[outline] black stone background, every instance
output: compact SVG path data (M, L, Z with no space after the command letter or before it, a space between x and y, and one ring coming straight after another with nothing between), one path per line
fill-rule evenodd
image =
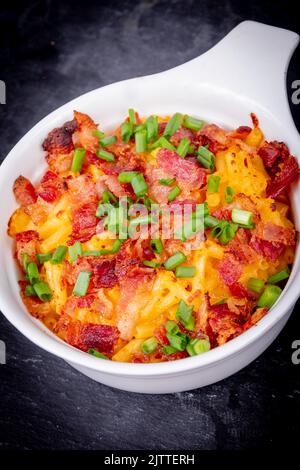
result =
M299 303L288 324L273 345L259 358L239 373L214 385L189 392L158 396L129 393L110 388L92 381L74 370L61 360L41 350L26 339L1 315L0 322L0 337L7 344L7 365L0 365L0 449L185 449L217 449L228 450L280 448L283 443L293 448L299 441L300 397L299 366L293 365L291 359L293 341L300 338ZM191 0L105 1L42 1L16 2L12 0L0 3L0 77L7 84L7 104L0 107L0 152L2 160L16 142L37 122L55 108L85 92L119 80L161 71L191 59L207 50L242 20L253 19L300 32L299 16L292 2L284 1L195 1ZM291 82L300 78L299 47L291 62L288 77L288 93L291 97ZM291 105L296 124L300 130L300 106Z

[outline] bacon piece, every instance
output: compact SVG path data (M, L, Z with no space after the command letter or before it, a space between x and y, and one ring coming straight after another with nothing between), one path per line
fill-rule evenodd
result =
M258 155L262 158L266 170L272 174L275 174L278 170L278 161L281 157L281 150L282 150L279 143L275 141L273 142L265 142L262 146L258 151Z
M237 282L240 277L242 273L242 269L240 263L235 259L233 255L229 254L226 254L219 264L218 269L219 274L223 280L226 285L229 286Z
M204 146L208 145L208 149L214 154L221 150L225 148L227 144L227 134L225 130L214 124L206 124L197 134L197 138L200 146Z
M217 343L220 345L237 336L243 332L242 321L238 316L230 311L227 304L221 304L210 306L209 313L209 317L208 321L211 328L213 332L216 336Z
M95 349L102 353L112 354L114 346L119 337L119 333L116 327L108 325L94 324L90 323L84 324L79 321L71 322L67 325L66 341L73 346L87 352L91 348Z
M97 192L99 195L99 183L100 185L100 189L103 184L118 198L126 196L134 196L134 193L131 188L131 185L127 184L122 184L118 181L118 177L115 175L105 175L99 177L96 182Z
M69 192L71 203L76 206L85 204L89 203L93 203L97 201L97 196L96 187L90 174L83 174L77 177L67 179L67 184Z
M250 242L250 246L260 255L269 260L275 261L276 260L280 257L283 252L285 248L285 247L282 243L270 242L266 240L264 240L253 235Z
M150 297L154 278L154 274L153 270L146 268L133 267L120 282L120 299L116 308L116 322L122 339L129 341L132 337L137 319Z
M42 198L45 202L51 203L55 202L62 194L66 189L63 181L57 174L50 170L48 170L44 175L40 183L38 190L38 196Z
M299 167L297 160L293 156L289 156L284 162L281 167L280 171L276 174L275 178L270 181L267 186L266 193L267 197L275 199L281 194L288 189L292 182L296 181L299 177L300 172Z
M39 233L33 230L17 233L15 237L16 243L16 256L18 260L21 267L23 268L23 259L22 254L27 253L29 261L36 261L35 257L37 252L37 243L39 239Z
M97 202L89 202L91 203L86 203L81 206L73 211L72 231L70 239L66 244L71 245L76 241L81 241L82 243L87 241L96 234L96 230L99 220L95 215L97 207Z
M258 224L254 233L259 238L272 242L281 243L287 246L295 244L295 230L280 226L272 223L267 222L265 223L260 223Z
M99 288L110 288L114 287L117 283L118 279L115 273L115 269L116 261L115 259L98 260L96 259L92 264L92 277L91 281L93 286L98 289Z
M47 203L42 199L38 199L39 200L35 203L29 205L24 208L24 212L30 217L34 224L38 225L46 220L49 214L51 208L50 207L48 203Z
M232 215L232 209L224 208L222 208L217 210L212 213L212 216L216 217L218 219L222 220L231 221Z
M236 233L234 238L228 243L227 247L227 251L233 255L238 261L244 264L250 263L254 262L256 258L256 254L253 249L249 245L251 237L251 233L249 229L239 228Z
M242 299L255 300L256 298L248 289L241 284L237 282L230 284L229 288L230 292L234 297Z
M93 120L86 114L74 110L74 115L77 126L76 130L73 135L73 142L76 147L83 147L91 152L95 152L98 147L98 138L94 134L95 130L97 130L97 126Z
M30 296L26 296L25 294L25 290L27 283L27 282L22 280L20 281L19 282L20 291L22 299L22 300L27 309L32 316L39 319L42 319L49 315L54 313L49 302L42 302L38 297Z
M161 345L169 345L169 341L166 335L166 329L164 325L162 325L155 329L155 330L153 334Z
M254 325L265 316L268 312L268 308L264 307L265 308L257 308L247 321L243 326L243 331L245 331L247 330Z
M183 138L185 138L189 140L191 144L192 145L193 145L195 138L195 136L193 132L189 129L181 127L171 136L170 141L171 143L177 147L182 139Z
M119 280L125 277L128 271L135 265L139 264L140 260L136 253L134 252L133 247L133 240L129 240L124 242L121 247L115 258L115 273Z
M66 154L70 152L74 147L72 140L72 135L77 128L77 123L75 119L72 120L65 123L60 127L52 130L44 141L42 145L43 145L43 149L49 153L60 154Z
M37 195L34 187L28 179L21 175L15 180L13 187L13 191L17 202L22 206L26 206L35 203L37 199Z
M244 140L249 134L252 130L249 126L241 126L234 130L235 131L230 132L229 137L236 139L239 139Z
M187 358L185 357L189 357L189 356L186 350L184 351L178 351L174 353L170 354L168 354L162 353L162 360L167 361L172 361Z
M198 189L206 184L206 171L202 168L194 161L184 159L180 157L176 152L163 148L158 151L157 156L157 161L160 167L168 173L177 179L178 183L183 185L185 189L189 190Z

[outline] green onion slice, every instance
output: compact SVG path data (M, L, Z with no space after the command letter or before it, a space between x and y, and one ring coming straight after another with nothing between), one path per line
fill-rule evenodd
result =
M182 119L182 115L179 113L175 113L172 117L167 124L167 125L163 134L163 136L170 138L179 128L181 125Z
M155 254L161 254L164 248L162 240L159 238L155 239L152 239L150 242L150 246Z
M138 172L134 171L126 171L128 172L123 172L119 173L118 177L118 181L121 183L131 183L133 178L139 174Z
M52 296L52 292L49 286L46 282L38 282L33 285L33 289L34 288L36 294L39 298L41 300L44 302L48 302L51 300Z
M39 282L40 278L38 268L35 262L29 262L27 266L27 272L28 278L31 284L33 284Z
M107 360L109 360L109 358L107 356L92 348L91 347L88 351L88 354L95 356L95 357Z
M232 203L233 201L234 195L234 191L232 187L228 186L227 188L226 186L225 195L225 199L227 203Z
M170 186L176 182L176 179L174 178L170 179L161 179L160 178L159 183L165 186Z
M210 175L208 179L207 190L210 193L214 193L218 191L220 183L221 177L216 175Z
M129 119L129 121L132 126L132 127L137 124L136 117L136 115L134 109L130 108L128 111Z
M287 266L285 269L269 277L268 282L270 284L276 284L290 277L290 270Z
M136 153L141 153L146 152L147 148L147 135L146 131L142 130L135 134L135 141Z
M144 341L141 345L141 350L142 350L144 354L150 354L154 352L157 349L158 343L157 339L155 337L151 337Z
M80 241L76 241L73 245L68 247L68 251L69 257L70 262L73 263L76 261L78 256L82 256L83 252L82 247L82 245Z
M83 271L81 271L78 276L73 290L73 295L80 296L85 296L88 289L89 284L91 275L91 272Z
M210 350L210 343L208 339L199 339L195 338L190 341L186 349L190 356L193 356L201 354Z
M150 116L146 121L147 139L148 143L149 142L156 139L158 135L158 122L157 117L154 116Z
M109 162L113 162L115 161L115 157L113 153L107 151L102 149L97 149L96 152L97 157L104 160Z
M25 287L25 292L24 290L25 296L37 296L37 295L35 291L33 286L29 284Z
M118 200L117 199L111 191L105 190L102 194L102 199L103 203L108 203L113 202L111 203L117 204Z
M188 341L188 335L183 334L179 333L175 335L174 335L170 333L166 333L166 335L168 339L171 346L177 350L182 351L184 351L186 348Z
M171 334L177 334L179 332L179 328L178 324L174 321L170 320L168 320L165 324L166 331Z
M237 224L245 226L251 225L253 222L253 214L252 212L238 209L233 209L232 212L232 221Z
M269 308L273 306L273 305L277 300L281 294L282 293L282 289L277 286L273 285L267 285L265 289L258 300L257 305L259 307L267 307Z
M200 163L206 168L210 170L213 170L215 166L215 157L213 153L209 151L206 147L202 146L198 148L198 156L197 158Z
M175 274L177 278L190 278L195 277L196 273L196 268L193 266L180 266L176 268Z
M180 190L179 186L174 186L176 187L172 188L168 194L168 201L171 202L176 199L176 198L181 192L181 188Z
M173 255L164 262L164 265L167 270L172 270L183 263L187 260L187 258L184 253L183 253L179 251Z
M109 146L114 144L117 140L117 137L115 135L111 135L106 137L105 137L100 140L99 143L101 146L105 148Z
M135 194L139 197L144 196L147 191L148 187L143 175L138 173L132 178L131 183L133 189Z
M250 278L247 284L247 288L252 291L257 293L260 294L264 288L265 283L261 279L255 278Z
M190 325L193 317L193 305L190 305L186 304L184 300L181 300L178 305L176 313L176 317L179 321L183 323L184 326Z
M61 264L64 259L68 250L66 246L65 246L62 245L57 247L52 256L51 261L52 264Z
M151 147L152 149L161 148L165 148L169 150L174 151L176 152L176 148L168 141L166 137L163 136L158 139L158 140L153 143Z
M121 136L122 140L124 143L128 143L132 135L133 131L132 125L128 122L126 120L121 126Z
M177 153L180 157L184 158L187 154L189 150L190 145L190 141L187 138L183 137L180 142L179 146L177 148Z
M40 264L42 264L48 261L52 258L52 253L38 253L36 256L36 257Z
M162 265L159 263L157 263L152 261L144 260L143 263L145 266L153 268L158 268Z
M198 131L203 127L204 123L204 121L190 116L189 115L185 115L183 121L183 125L184 127L192 130L197 132Z
M83 148L75 148L72 162L71 169L72 172L80 172L82 168L83 161L86 153L86 150Z

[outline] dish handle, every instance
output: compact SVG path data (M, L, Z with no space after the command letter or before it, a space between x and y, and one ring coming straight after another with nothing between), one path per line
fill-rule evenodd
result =
M199 57L172 70L177 72L181 72L187 77L196 77L199 82L222 88L253 100L273 113L281 116L284 111L290 116L289 108L287 99L286 82L287 69L292 55L299 41L299 35L289 30L271 26L253 21L244 21L237 26L222 40L211 49Z

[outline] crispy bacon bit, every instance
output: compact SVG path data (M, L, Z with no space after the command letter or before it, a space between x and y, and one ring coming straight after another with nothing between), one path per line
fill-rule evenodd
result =
M160 167L168 173L177 178L178 183L184 185L185 188L190 190L194 189L198 189L206 184L206 171L202 168L195 162L190 160L182 159L176 152L166 149L160 149L157 154L157 160Z
M166 335L166 330L164 325L159 326L161 327L156 328L153 334L161 345L168 345L169 343L169 341Z
M118 279L115 273L115 266L116 262L115 259L103 260L100 261L96 260L92 265L92 283L95 288L110 288L114 287L117 283Z
M258 151L259 156L262 158L264 165L267 171L268 171L272 174L275 174L278 170L278 160L280 159L281 155L281 151L280 144L275 141L270 143L266 142L265 142L261 148Z
M242 269L240 263L235 259L233 255L230 254L226 254L219 264L218 269L219 274L223 280L226 285L229 286L233 284L238 281L242 273Z
M245 331L247 330L254 325L265 316L268 312L268 308L264 308L266 307L262 308L257 308L256 310L248 320L243 326L243 331Z
M191 130L181 127L171 136L170 141L171 143L177 147L182 139L183 138L185 138L189 140L191 144L192 145L193 145L195 138L195 136Z
M267 241L272 242L281 243L287 246L295 244L295 230L287 228L267 222L268 223L259 223L256 228L255 232L254 232L256 236Z
M94 136L94 131L97 130L97 126L91 118L86 114L80 112L74 111L74 115L77 126L76 130L73 135L73 142L76 147L83 147L89 151L94 152L98 147L98 140L96 136Z
M117 328L113 326L88 323L89 324L84 324L79 321L74 322L70 322L67 328L66 340L69 344L84 351L88 351L88 349L93 348L100 352L110 354L113 352L114 346L120 336Z
M98 195L102 192L103 194L104 187L105 185L107 190L108 189L118 198L126 196L133 196L134 194L132 190L131 189L131 185L127 184L121 184L118 180L117 176L115 175L103 175L105 176L101 176L97 179L96 186L97 191Z
M99 221L95 214L97 207L97 202L90 202L83 205L73 211L72 232L70 239L67 244L72 245L76 241L81 241L82 243L87 241L96 234L96 228Z
M231 138L244 140L249 134L252 130L249 126L241 126L229 134L229 135Z
M245 298L251 300L255 300L256 298L248 289L241 284L237 282L235 282L229 286L229 289L231 293L234 297L242 299L243 298Z
M256 257L256 253L253 250L249 245L251 237L251 233L249 229L239 228L236 233L235 237L228 243L227 247L227 251L233 255L238 261L244 264L254 262Z
M166 354L162 353L162 356L163 360L170 361L172 361L185 358L189 356L187 352L188 351L177 351L177 352L170 354Z
M139 264L140 260L136 253L134 253L133 246L133 241L129 240L122 244L121 248L115 258L115 273L119 280L126 276L127 272L135 265Z
M56 201L61 195L65 190L64 186L63 181L57 174L49 170L44 174L44 175L40 183L38 190L38 196L47 202L52 203Z
M26 252L30 261L35 261L35 256L37 252L37 243L39 239L39 234L33 230L17 233L15 238L16 242L16 255L21 267L23 268L23 259L22 254Z
M297 161L294 156L289 156L284 162L281 167L281 169L274 179L269 182L266 191L267 197L272 198L276 198L285 191L288 190L292 182L296 181L299 177L299 166Z
M222 304L220 305L216 305L210 306L209 314L209 318L208 322L213 332L216 336L217 344L223 344L229 340L242 333L243 329L242 324L242 320L235 314L230 311L227 304Z
M285 248L285 247L282 243L270 242L266 240L264 240L253 235L250 242L250 246L259 254L265 258L269 260L275 261L276 260L281 256Z
M197 138L200 146L204 146L208 145L208 149L214 154L219 151L224 149L227 143L227 134L225 130L214 124L206 124L197 134Z
M21 294L22 300L26 307L29 312L32 316L41 320L47 316L54 314L54 313L49 302L43 302L37 297L26 296L25 293L25 288L28 282L24 281L19 281L20 292Z
M37 199L37 195L34 187L28 179L21 175L15 180L13 187L13 191L17 202L22 206L26 206L35 203Z
M60 127L52 130L44 141L43 144L43 149L49 153L63 154L67 154L74 148L72 140L72 135L77 128L77 123L75 119L72 120L65 123Z
M96 187L90 174L83 174L77 177L68 179L67 184L71 201L76 207L79 204L93 203L97 201L97 196Z
M213 212L212 215L218 219L229 221L231 221L232 215L232 209L225 208L221 208Z
M64 263L64 277L67 284L71 286L74 285L77 279L80 272L83 271L91 272L92 270L90 261L90 257L82 256L83 257L78 257L76 262L72 264L68 262L70 261L65 260Z

